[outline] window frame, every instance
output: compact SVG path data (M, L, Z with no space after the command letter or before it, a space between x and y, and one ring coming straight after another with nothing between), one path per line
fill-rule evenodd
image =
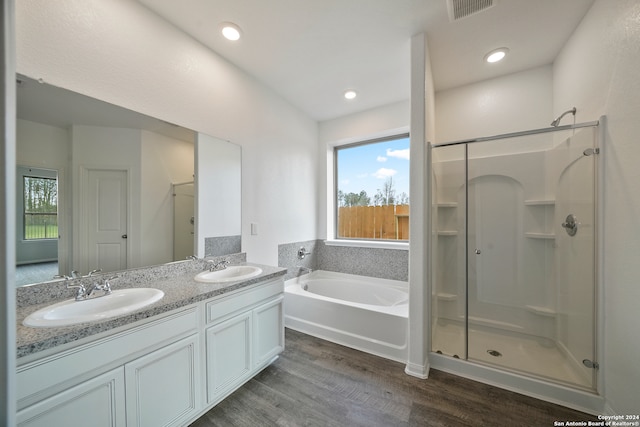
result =
M53 172L47 169L27 168L28 172L20 174L20 187L21 191L19 197L22 199L20 204L21 225L21 240L25 242L50 241L59 240L59 180L57 172ZM55 181L56 187L56 209L55 213L51 212L45 214L50 215L56 215L56 227L58 231L55 237L48 237L28 238L26 230L27 225L26 216L30 214L26 210L25 196L26 182L27 179L31 179L50 180Z
M331 166L328 200L329 210L328 214L331 218L331 226L327 227L327 231L331 230L331 236L326 239L325 243L330 246L340 246L370 248L380 248L408 250L410 239L404 240L358 238L338 237L338 211L339 207L338 198L338 152L343 149L401 139L408 139L411 148L411 140L408 128L402 128L380 134L367 137L356 138L329 145ZM408 197L411 198L410 192Z

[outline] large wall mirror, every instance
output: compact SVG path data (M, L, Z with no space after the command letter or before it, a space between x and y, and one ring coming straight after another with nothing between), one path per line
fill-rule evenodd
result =
M83 275L96 268L106 272L161 264L184 259L189 256L216 256L240 252L241 231L241 146L70 91L39 82L26 76L17 76L17 101L16 254L17 286L51 280L55 274L71 275L73 270Z

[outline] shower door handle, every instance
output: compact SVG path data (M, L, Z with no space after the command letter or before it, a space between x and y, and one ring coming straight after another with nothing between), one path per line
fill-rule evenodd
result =
M565 219L565 221L561 225L565 230L569 236L575 236L577 232L579 223L578 222L576 216L573 214L569 214Z

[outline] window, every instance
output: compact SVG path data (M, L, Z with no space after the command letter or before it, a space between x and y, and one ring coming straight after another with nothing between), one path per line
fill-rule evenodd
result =
M23 233L24 240L50 239L58 239L57 203L58 195L57 178L50 178L30 176L23 176L23 216L24 220Z
M391 137L342 146L334 147L334 171L336 218L336 226L335 235L336 239L356 239L409 241L409 134L404 134Z

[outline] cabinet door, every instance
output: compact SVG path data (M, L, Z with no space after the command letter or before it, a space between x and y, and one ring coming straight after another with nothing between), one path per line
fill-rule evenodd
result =
M198 410L198 382L199 378L198 335L196 334L146 355L125 365L126 396L127 412L127 426L154 427L180 425Z
M20 427L63 427L88 425L102 427L125 426L124 377L123 367L121 367L84 382L42 401L27 407L17 413L17 422Z
M254 336L254 366L259 366L269 362L273 358L284 350L284 332L283 303L284 297L281 296L275 300L258 307L253 310Z
M251 313L250 311L206 329L207 381L207 402L212 403L226 392L233 389L244 381L251 373Z

